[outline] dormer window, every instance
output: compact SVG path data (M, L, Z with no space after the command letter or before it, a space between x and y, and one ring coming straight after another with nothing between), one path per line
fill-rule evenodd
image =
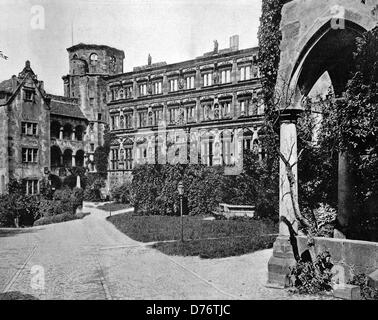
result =
M32 102L34 99L35 90L32 88L24 88L24 101L27 101Z
M90 64L93 66L97 64L98 60L98 55L96 53L92 53L90 56Z

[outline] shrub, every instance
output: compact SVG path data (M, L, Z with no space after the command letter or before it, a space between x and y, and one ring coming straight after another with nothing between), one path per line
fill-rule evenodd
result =
M43 199L52 200L54 191L52 187L52 185L49 180L43 179L40 183L40 195Z
M34 222L34 226L38 226L56 223L59 223L73 220L77 219L75 216L75 215L68 213L64 213L62 214L58 214L54 216L47 217L43 217L39 219Z
M368 278L366 274L362 273L363 274L357 274L353 276L352 280L348 281L348 284L356 285L360 287L361 291L361 296L363 300L378 300L378 290L368 285Z
M118 203L122 203L126 204L130 203L130 191L131 183L129 182L127 182L119 186L113 187L111 191L110 191L112 199L116 202Z
M19 194L11 193L13 194L9 194L0 196L0 226L5 227L31 226L35 220L39 218L39 200L37 196L30 196Z
M84 190L80 188L74 188L72 192L71 198L72 196L73 200L73 201L75 209L76 211L76 208L82 207L84 198Z
M63 213L63 206L61 201L59 200L47 200L43 199L40 201L39 208L39 213L42 218L51 217Z
M300 294L317 294L323 292L332 290L332 277L333 275L331 271L333 265L330 261L330 255L328 251L325 251L318 255L315 261L316 262L299 260L295 267L291 268L290 273L291 280L291 284L295 287L294 291Z
M96 179L92 184L88 185L87 186L84 192L84 194L83 196L85 201L100 201L102 200L101 187L102 189L105 185L104 181L101 179Z

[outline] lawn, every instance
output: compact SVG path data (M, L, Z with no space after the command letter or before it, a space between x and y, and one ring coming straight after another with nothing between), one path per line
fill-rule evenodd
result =
M97 207L98 209L106 211L117 211L127 209L132 207L128 204L119 203L111 202L113 203L108 203Z
M237 220L212 220L214 221L203 220L203 217L198 217L184 216L184 242L171 240L180 240L181 236L181 228L180 217L170 216L135 216L131 214L120 214L108 218L119 230L131 238L141 242L158 242L151 246L169 255L199 256L203 258L216 258L232 256L244 254L272 247L275 237L273 234L277 233L277 226L273 223L269 221L263 220L241 219Z

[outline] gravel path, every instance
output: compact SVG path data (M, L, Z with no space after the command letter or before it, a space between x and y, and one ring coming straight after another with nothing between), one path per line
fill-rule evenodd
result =
M40 299L299 299L311 299L304 296L293 296L285 291L266 288L267 264L272 250L265 250L239 257L221 259L205 260L194 257L170 257L131 239L120 232L110 223L105 220L107 213L92 207L86 207L83 211L91 211L90 215L81 220L27 229L5 232L0 230L0 293L16 291L34 296Z

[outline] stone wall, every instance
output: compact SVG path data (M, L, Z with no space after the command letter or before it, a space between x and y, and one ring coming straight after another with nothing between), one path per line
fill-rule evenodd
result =
M332 261L335 265L339 265L343 267L346 281L352 278L354 274L362 273L369 274L378 269L378 242L369 242L365 241L341 239L327 238L315 238L315 255L326 250L330 252ZM303 236L297 237L299 254L301 255L308 249L307 244L307 238Z

